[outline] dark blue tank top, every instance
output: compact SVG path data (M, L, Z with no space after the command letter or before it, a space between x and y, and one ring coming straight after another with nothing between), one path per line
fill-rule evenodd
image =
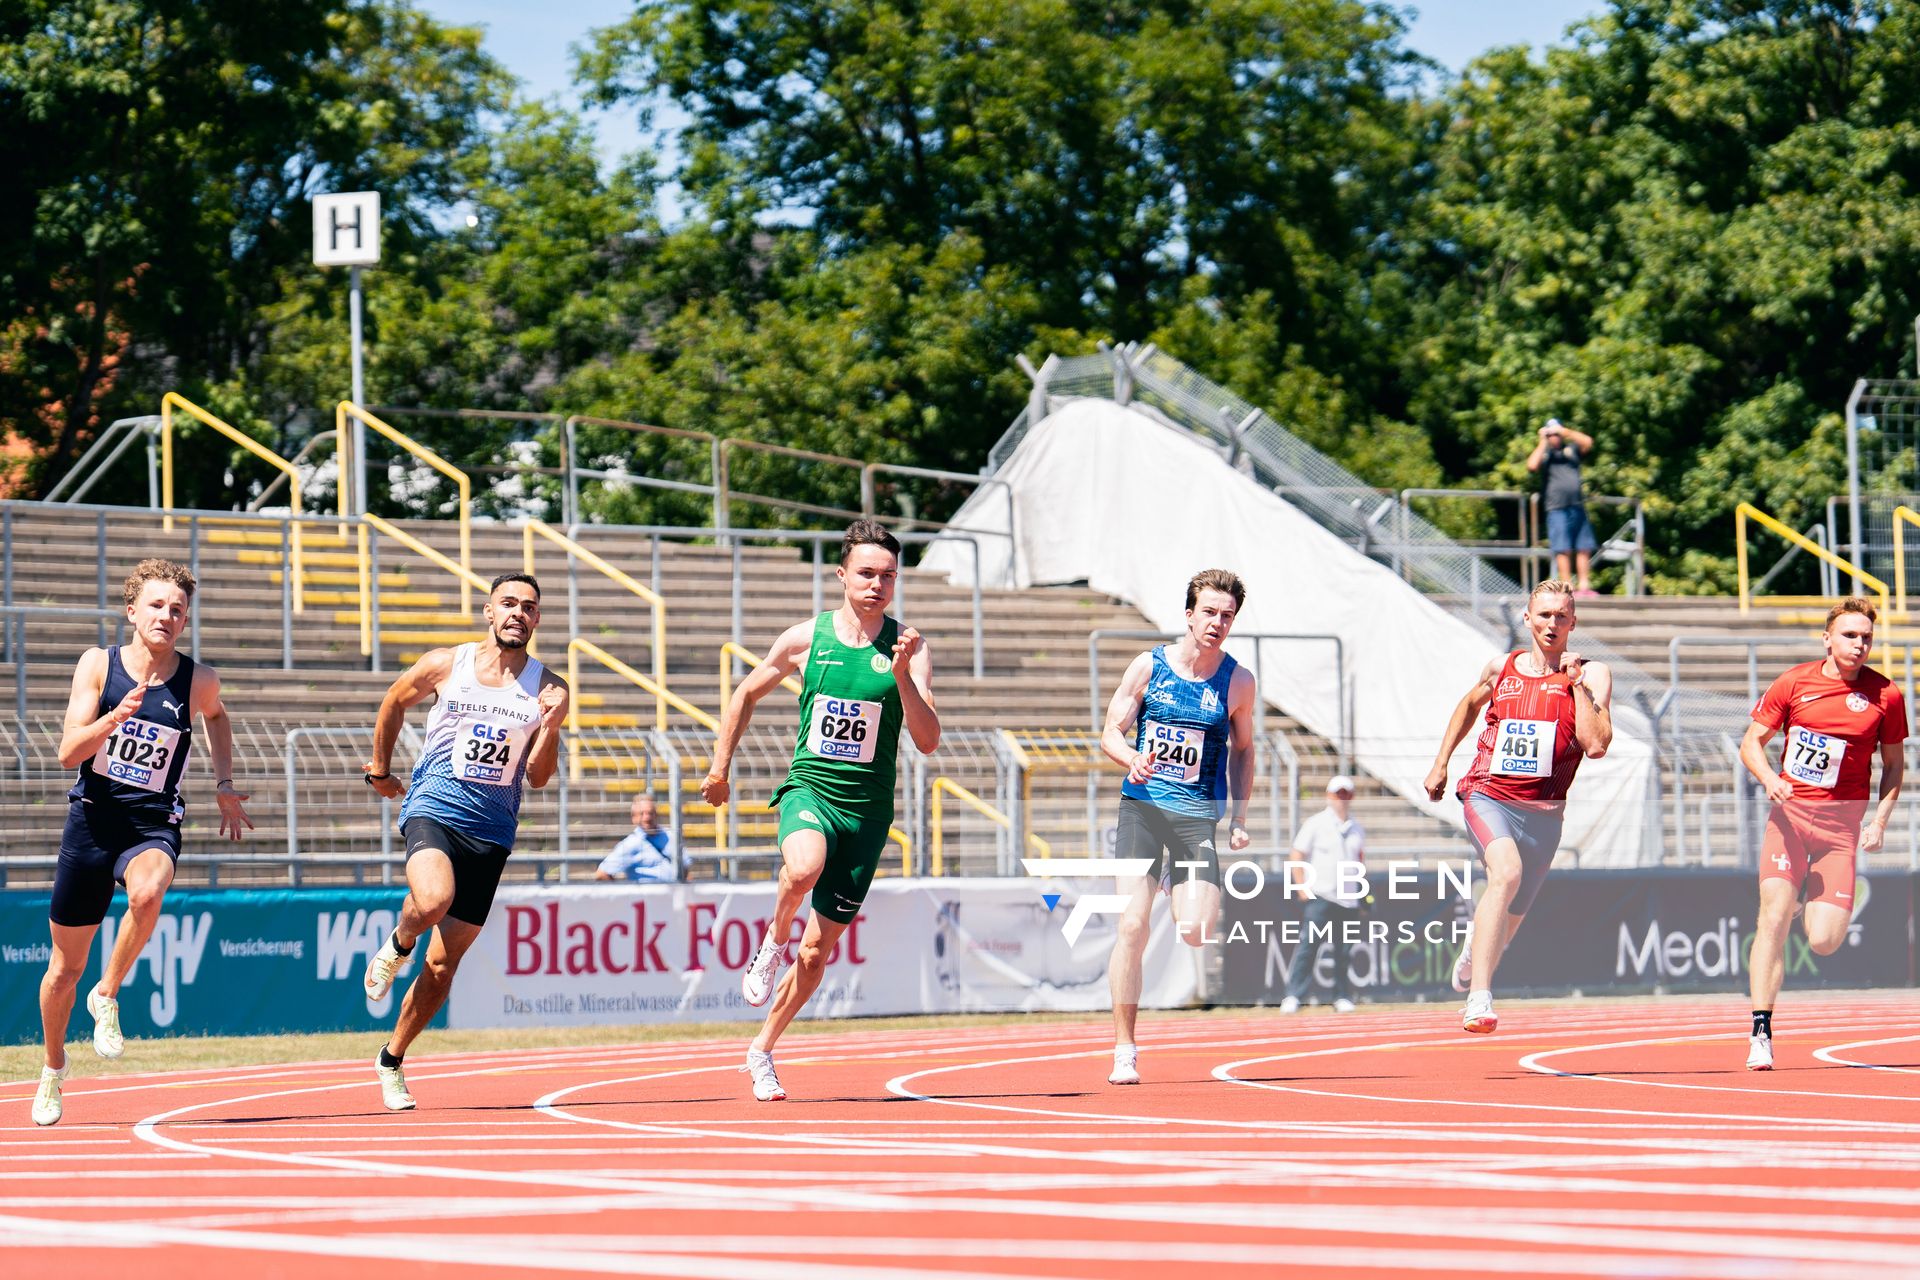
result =
M192 659L181 653L175 674L163 684L148 689L135 716L113 732L92 757L82 761L68 799L113 804L178 823L184 811L178 786L191 746L192 726L190 699L194 665ZM137 684L122 664L119 645L107 649L107 671L96 716L108 714Z
M1224 654L1219 667L1208 681L1190 680L1177 674L1167 662L1163 645L1152 650L1152 668L1136 728L1135 750L1150 752L1156 761L1154 773L1145 784L1123 783L1122 793L1169 812L1217 819L1224 813L1227 800L1227 759L1230 687L1237 661Z

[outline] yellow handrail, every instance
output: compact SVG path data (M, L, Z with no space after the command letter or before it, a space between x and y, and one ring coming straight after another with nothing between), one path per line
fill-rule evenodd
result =
M431 467L454 481L459 493L458 523L459 563L462 569L471 571L471 481L465 473L355 403L343 400L336 407L336 440L343 443L348 440L347 419L351 417L371 427ZM348 484L346 477L348 470L357 469L358 459L351 459L353 466L341 466L343 496ZM466 594L461 592L463 618L471 618L471 603ZM341 456L349 459L350 450L342 449Z
M729 640L720 647L719 668L719 685L720 703L723 715L731 699L732 687L732 659L736 658L746 661L752 669L764 665L764 660L743 646ZM800 695L804 686L789 675L781 680L780 686Z
M584 652L606 667L690 717L709 731L718 734L719 722L707 712L673 693L646 675L617 658L593 642L580 637L574 637L568 642L567 659L568 682L573 695L569 710L568 729L570 733L579 733L580 693L578 654ZM579 761L576 755L569 780L578 781L580 777Z
M912 843L905 833L896 826L890 826L888 834L890 839L901 846L902 853L901 876L911 876Z
M523 528L523 561L525 572L535 573L535 535L543 537L641 598L650 606L652 617L652 684L656 693L656 729L666 729L668 703L673 700L677 706L691 705L676 701L666 688L667 607L663 597L576 541L538 519L529 519ZM717 722L710 726L717 732Z
M372 529L399 542L451 574L466 587L485 593L489 587L485 579L380 516L369 513L361 517L358 527L358 566L361 608L360 616L362 656L371 655L374 641L374 597L369 585L370 563L368 552L368 528ZM472 618L469 609L462 611L465 617ZM465 589L460 592L463 600L468 597Z
M1012 819L945 774L935 778L931 785L931 860L930 873L935 876L943 875L943 849L944 839L942 794L950 794L975 811L1004 829L1012 830ZM1042 858L1050 858L1052 854L1050 843L1030 831L1026 839Z
M172 416L175 405L203 424L212 428L284 473L288 477L290 514L288 525L290 548L289 562L285 567L293 576L292 605L295 614L304 613L302 528L299 517L302 513L302 491L298 471L285 459L177 393L168 391L162 398L162 426L161 439L164 517L163 528L170 533L173 528L171 512L174 508L174 475L172 429Z
M1900 615L1906 615L1908 610L1904 548L1904 537L1900 526L1903 521L1920 527L1920 512L1903 504L1896 507L1893 512L1893 541L1895 565L1897 608Z
M1887 613L1889 592L1887 584L1749 503L1741 502L1736 507L1736 548L1740 612L1744 615L1750 612L1751 593L1747 554L1747 520L1752 519L1767 529L1846 574L1870 586L1879 595L1882 615Z

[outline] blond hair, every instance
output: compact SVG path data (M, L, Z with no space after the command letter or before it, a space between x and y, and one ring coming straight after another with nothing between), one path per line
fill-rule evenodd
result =
M194 594L197 584L193 574L186 566L161 558L149 558L140 561L126 579L123 588L123 601L126 606L132 606L138 599L145 585L155 581L167 582L180 588L190 600Z
M1877 622L1877 612L1872 603L1866 598L1857 596L1844 599L1829 611L1823 630L1829 630L1840 617L1847 614L1856 614L1864 616L1871 624Z
M1537 598L1544 594L1563 596L1568 602L1570 608L1574 605L1576 588L1572 582L1558 579L1548 579L1537 583L1528 596L1526 611L1530 613Z
M1245 596L1245 585L1237 575L1222 569L1208 569L1194 575L1186 587L1185 608L1189 611L1194 610L1200 591L1211 590L1227 594L1234 600L1236 611L1243 605Z

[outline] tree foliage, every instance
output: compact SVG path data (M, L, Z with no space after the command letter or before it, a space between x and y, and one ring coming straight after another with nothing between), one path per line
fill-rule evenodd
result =
M1025 397L1010 357L1145 337L1239 391L1376 484L1521 486L1534 428L1552 414L1597 436L1589 487L1648 501L1659 584L1678 589L1724 583L1734 500L1745 498L1802 525L1845 483L1838 411L1857 375L1913 373L1906 323L1920 307L1920 10L1886 0L1619 0L1543 53L1496 48L1451 80L1409 51L1397 9L1350 0L647 0L581 47L580 83L591 101L645 113L664 95L688 118L670 173L645 152L609 169L576 114L519 101L472 31L440 26L398 0L21 0L0 18L0 155L32 198L0 204L0 414L54 476L99 425L177 386L287 451L326 425L347 384L343 281L308 265L305 202L315 190L375 188L386 198L388 257L367 279L371 402L553 414L541 420L408 419L408 431L464 465L560 461L558 415L582 414L850 456L972 471ZM682 439L590 425L582 445L594 467L706 484L712 450ZM839 509L858 503L851 470L734 446L728 464L737 487ZM607 485L592 496L599 518L708 520L702 500L664 490ZM258 480L228 451L205 448L192 499L210 502ZM905 482L886 496L921 513L950 505L965 488ZM394 511L445 508L450 493L394 485L377 494ZM656 201L670 180L685 210L669 226Z

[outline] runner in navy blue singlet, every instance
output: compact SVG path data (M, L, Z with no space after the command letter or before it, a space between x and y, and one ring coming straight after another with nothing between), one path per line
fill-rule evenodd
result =
M181 849L180 824L186 810L180 786L192 745L194 715L204 723L215 776L221 834L237 839L252 825L232 781L232 733L215 671L177 651L196 583L188 569L163 559L142 560L124 584L123 597L132 635L127 645L88 649L76 666L58 754L63 767L76 767L49 910L52 949L39 994L47 1058L32 1112L36 1124L55 1124L64 1112L60 1087L68 1072L64 1041L78 986L95 933L107 914L116 885L125 886L129 907L99 982L87 995L96 1053L114 1059L124 1050L116 995L152 934Z
M1149 937L1156 889L1168 889L1177 934L1191 946L1204 946L1219 915L1222 889L1215 834L1221 817L1230 811L1230 850L1247 847L1246 814L1252 792L1255 677L1222 649L1246 593L1240 578L1223 570L1206 570L1189 581L1186 594L1187 633L1176 642L1136 656L1110 703L1100 746L1108 757L1127 770L1117 821L1115 859L1154 859L1148 875L1122 878L1118 888L1128 899L1108 972L1117 1034L1110 1084L1139 1084L1134 1032L1142 983L1141 964Z

